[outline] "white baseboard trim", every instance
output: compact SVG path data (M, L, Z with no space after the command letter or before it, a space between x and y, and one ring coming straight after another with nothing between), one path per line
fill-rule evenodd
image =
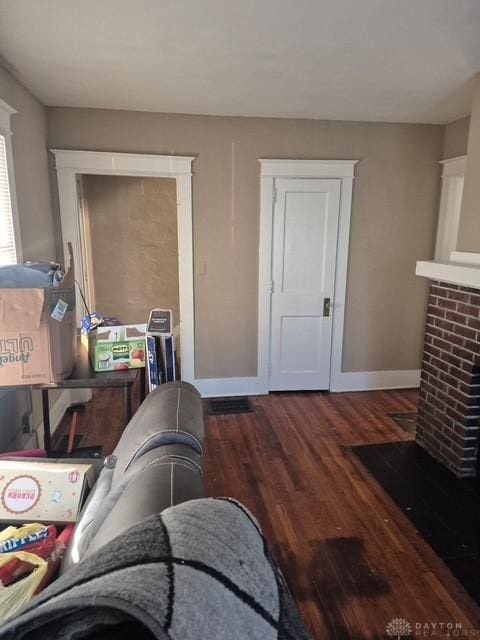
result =
M52 436L60 424L68 407L77 402L86 402L91 399L92 394L89 389L65 389L60 394L54 404L50 406L50 429ZM43 419L36 428L38 447L43 449L44 443Z
M335 392L362 391L390 389L415 388L420 385L420 370L390 370L388 371L354 372L342 372L332 381L330 391Z
M197 379L193 381L194 386L198 389L202 396L206 398L213 397L234 396L251 395L263 395L268 393L265 381L258 377L236 377L234 378L210 379Z
M389 389L416 388L420 383L420 370L391 370L389 371L355 372L342 372L332 379L330 391L335 392L363 391ZM264 395L269 393L267 381L259 377L231 377L233 378L209 379L196 379L193 383L204 398L230 396L255 395Z

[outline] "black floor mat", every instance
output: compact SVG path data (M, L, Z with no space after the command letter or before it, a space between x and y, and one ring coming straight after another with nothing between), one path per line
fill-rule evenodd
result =
M458 479L414 442L399 442L393 443L353 447L352 451L410 521L474 599L480 604L480 481L476 479Z
M230 414L251 412L253 411L248 397L230 397L226 398L216 398L208 401L208 413L211 415Z
M416 428L417 412L403 412L401 413L394 413L386 414L392 419L406 432L412 434L416 434Z

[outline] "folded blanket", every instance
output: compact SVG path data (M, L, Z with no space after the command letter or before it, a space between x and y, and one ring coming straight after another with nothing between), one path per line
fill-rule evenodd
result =
M296 610L281 573L271 557L256 521L240 503L225 499L199 499L181 504L149 517L92 554L39 595L18 616L0 628L0 640L37 640L124 639L144 640L155 638L161 640L309 640L309 635Z
M60 269L60 265L55 263L37 262L30 262L22 264L0 266L0 288L44 288L57 287L62 280L64 275Z

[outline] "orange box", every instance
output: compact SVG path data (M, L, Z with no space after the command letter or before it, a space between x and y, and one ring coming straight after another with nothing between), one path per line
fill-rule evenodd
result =
M71 373L76 357L75 281L72 250L69 244L70 260L70 267L59 287L45 288L22 288L0 289L0 386L11 386L56 383Z

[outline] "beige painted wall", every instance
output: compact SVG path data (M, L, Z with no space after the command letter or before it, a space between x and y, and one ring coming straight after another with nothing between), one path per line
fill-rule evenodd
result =
M468 136L469 133L470 117L466 117L447 124L444 130L443 155L443 159L447 159L465 155L467 154Z
M48 108L49 145L58 148L195 155L193 183L196 351L196 376L202 378L256 375L257 361L257 299L259 220L259 158L296 158L359 159L354 189L345 333L344 371L415 369L420 365L424 323L426 282L414 276L416 259L432 259L438 205L439 183L439 161L442 157L443 127L426 125L359 123L330 121L192 116L90 109Z
M457 245L457 250L469 252L480 252L480 74L476 80L473 98L468 141L466 169Z
M150 178L86 175L83 179L84 196L87 204L91 243L96 309L105 315L117 317L124 323L146 323L148 311L154 307L171 308L174 313L174 325L179 322L178 248L177 229L176 180L172 178Z

